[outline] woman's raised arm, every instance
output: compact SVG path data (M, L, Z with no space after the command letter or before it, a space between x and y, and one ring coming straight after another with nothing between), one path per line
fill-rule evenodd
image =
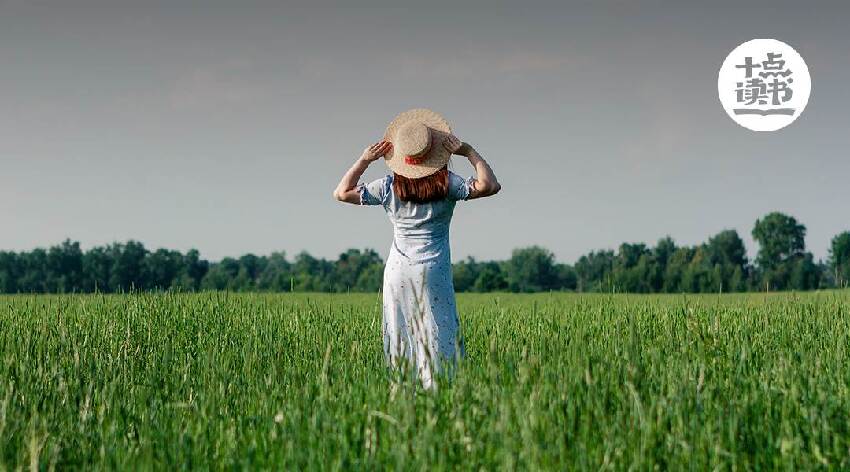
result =
M471 165L475 168L476 174L476 178L473 183L473 186L470 192L469 199L486 197L494 195L500 191L501 187L492 169L489 165L472 146L467 143L462 143L454 153L467 157Z
M387 141L382 141L372 145L363 151L363 153L357 161L344 175L332 195L336 200L353 204L361 204L360 197L357 187L360 178L371 163L383 156L392 149L392 144Z

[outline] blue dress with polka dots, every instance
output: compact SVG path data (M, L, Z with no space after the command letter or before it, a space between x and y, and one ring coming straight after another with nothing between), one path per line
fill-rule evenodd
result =
M473 179L465 179L450 171L448 196L443 200L421 204L401 201L392 189L393 174L358 187L362 205L382 205L393 225L394 236L383 274L383 338L385 358L391 367L398 367L402 361L412 368L426 389L433 386L435 373L447 367L453 366L458 358L464 356L463 340L460 334L453 282L449 238L449 228L456 202L468 199Z

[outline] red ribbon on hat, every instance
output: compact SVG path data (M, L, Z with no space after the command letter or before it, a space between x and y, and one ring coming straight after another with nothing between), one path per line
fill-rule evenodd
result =
M413 165L418 165L422 163L427 155L427 153L419 156L405 156L404 161L406 164Z

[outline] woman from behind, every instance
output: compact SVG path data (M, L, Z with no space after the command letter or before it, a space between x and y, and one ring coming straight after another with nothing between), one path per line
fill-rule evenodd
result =
M410 366L425 388L435 388L435 375L451 366L464 355L463 340L460 333L452 276L449 229L456 202L496 195L501 187L488 163L468 144L462 142L452 134L449 125L438 113L425 109L413 109L400 114L388 126L383 140L370 146L342 178L334 192L334 197L339 201L361 205L382 205L393 225L393 239L383 276L383 338L385 358L391 367ZM359 183L360 178L370 164L380 158L384 158L392 173L367 184ZM447 168L452 153L466 157L475 170L476 176L465 180Z

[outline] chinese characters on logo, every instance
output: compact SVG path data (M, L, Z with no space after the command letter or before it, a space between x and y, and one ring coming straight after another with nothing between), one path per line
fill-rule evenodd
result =
M773 131L783 128L797 119L803 112L807 104L811 90L811 78L805 61L793 48L784 42L773 39L754 39L741 44L729 53L722 65L718 74L718 96L728 116L738 124L753 131Z
M772 108L748 107L754 105L771 105L776 106L786 104L793 97L793 90L790 86L793 82L793 71L785 66L786 61L782 59L782 53L768 52L767 59L758 64L753 63L753 58L747 55L744 63L734 66L739 69L745 69L744 81L736 83L736 101L748 108L735 108L734 113L738 115L749 114L769 115L773 114L786 115L791 115L795 112L795 108ZM754 74L754 69L761 69L760 71Z

